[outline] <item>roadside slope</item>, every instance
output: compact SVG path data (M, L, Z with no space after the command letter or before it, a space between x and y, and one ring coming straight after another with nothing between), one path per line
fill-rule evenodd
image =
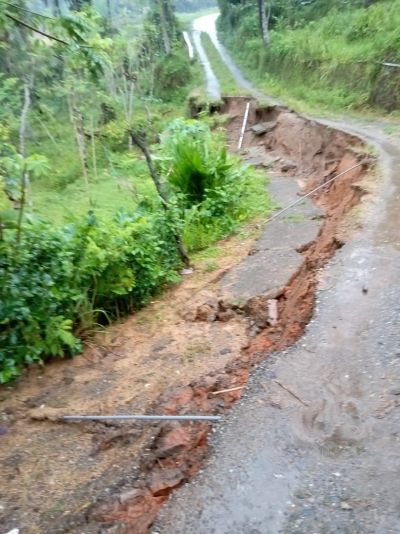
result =
M315 313L306 330L305 336L292 349L276 353L260 366L252 376L244 394L224 426L218 429L212 441L212 452L203 471L194 481L175 493L154 530L158 532L240 533L245 532L261 534L319 532L347 532L356 533L399 532L398 497L400 486L396 473L400 467L399 436L400 337L399 333L400 269L400 242L397 224L400 200L400 153L398 139L386 136L384 124L329 123L364 139L379 150L381 181L371 184L375 194L349 222L356 225L348 242L342 246L326 269L319 274Z

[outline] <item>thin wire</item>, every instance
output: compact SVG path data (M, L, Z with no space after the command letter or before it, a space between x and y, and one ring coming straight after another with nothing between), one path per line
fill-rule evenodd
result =
M33 11L17 5L3 0L0 0L0 4L1 3L14 8L34 15L52 20L57 20L56 18Z
M330 179L312 190L308 193L304 195L294 202L279 211L269 218L264 221L265 224L269 223L290 209L299 204L306 198L310 196L319 190L328 185L335 180L340 177L354 169L362 166L365 162L361 162L334 176Z

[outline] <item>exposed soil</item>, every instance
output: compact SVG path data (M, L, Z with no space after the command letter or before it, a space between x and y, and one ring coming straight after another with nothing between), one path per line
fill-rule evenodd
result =
M0 391L4 432L0 436L1 449L0 522L7 528L19 527L31 533L102 532L142 534L146 532L172 491L198 471L207 452L207 436L211 428L208 423L119 424L62 424L52 420L65 413L151 413L174 414L196 413L221 414L241 396L241 389L225 393L213 393L245 385L252 367L272 351L288 346L300 337L313 312L315 287L319 271L346 238L345 218L365 192L360 182L368 171L371 159L360 139L309 120L280 107L259 108L253 100L248 124L268 123L267 132L259 136L246 131L243 157L279 176L294 176L304 193L362 160L363 165L344 175L314 198L324 213L317 239L302 249L303 264L280 291L272 295L262 295L240 304L222 300L219 281L231 267L252 251L255 235L242 240L232 238L219 245L222 254L213 260L213 264L199 263L199 270L146 309L99 336L83 355L72 361L55 363L44 369L31 370L15 384ZM228 98L223 111L232 117L228 128L230 147L236 148L246 101L240 98ZM267 307L271 299L276 301L278 320L272 320Z

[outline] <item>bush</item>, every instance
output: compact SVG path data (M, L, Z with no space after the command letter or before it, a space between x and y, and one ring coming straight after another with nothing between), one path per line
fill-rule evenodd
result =
M387 69L381 62L400 62L400 39L398 30L400 23L400 0L376 2L368 8L360 7L362 2L349 3L341 0L305 3L296 9L296 23L291 27L284 13L271 30L271 43L269 47L264 47L258 32L253 30L257 15L256 9L241 10L242 16L234 21L233 29L229 27L229 10L225 20L220 21L219 25L228 47L232 48L238 60L260 84L280 95L304 99L309 103L337 108L360 108L372 104L391 111L400 107L400 91L397 69ZM382 85L390 87L390 91L382 91ZM240 7L233 6L232 13Z
M167 187L171 209L166 212L162 209L158 200L142 202L134 212L120 211L110 219L100 219L91 211L86 218L58 229L48 222L26 222L23 228L21 243L16 243L15 230L7 229L0 238L0 382L5 382L17 376L22 367L33 362L42 362L50 356L72 355L81 349L80 337L97 323L104 323L138 308L147 302L150 297L164 285L177 280L176 271L180 264L174 236L177 230L182 233L186 245L190 251L197 250L230 233L247 218L266 209L268 205L265 190L265 178L255 173L228 154L220 135L212 134L208 126L199 122L177 120L164 133L157 161L163 176L168 179L163 185Z
M212 133L207 124L196 121L178 119L172 123L162 136L160 162L162 174L168 177L169 183L176 197L181 221L183 221L183 233L184 241L189 251L201 249L218 239L227 236L245 220L267 209L268 199L265 189L265 176L259 174L228 153L221 134Z
M0 382L6 382L17 375L21 366L34 362L40 362L49 356L61 356L75 353L82 347L77 335L96 323L140 307L162 285L175 279L175 272L178 262L170 222L165 217L138 213L121 214L111 221L100 221L90 214L84 222L55 230L50 224L42 222L28 225L24 231L22 243L16 248L13 236L0 243Z
M191 80L191 67L189 58L185 50L183 51L176 51L169 56L163 57L156 63L154 71L154 97L169 101L182 97L182 92Z

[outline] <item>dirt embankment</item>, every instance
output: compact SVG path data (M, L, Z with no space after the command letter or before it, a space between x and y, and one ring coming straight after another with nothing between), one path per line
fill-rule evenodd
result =
M248 126L256 130L246 132L243 157L277 176L294 177L303 193L361 161L360 166L340 178L313 198L322 211L317 239L301 247L302 262L284 286L269 294L260 294L244 302L233 302L222 297L219 282L226 269L211 277L206 288L189 287L175 303L181 318L175 325L176 336L185 338L196 332L200 342L186 349L185 357L188 361L188 373L180 372L183 354L175 367L180 379L163 376L165 393L149 397L145 374L139 381L129 349L122 353L108 369L112 387L124 377L135 390L135 403L129 403L129 410L142 409L141 394L150 400L144 407L151 413L176 414L200 413L223 414L240 396L252 367L271 352L289 345L300 337L313 312L315 290L318 272L344 241L343 219L365 192L359 182L368 171L370 160L360 139L326 127L279 107L260 108L252 101ZM56 534L68 532L144 534L148 531L160 508L174 489L186 481L198 471L207 452L207 436L211 428L207 423L165 423L148 426L132 425L119 426L107 425L89 427L98 440L94 457L101 464L102 453L108 459L103 468L93 473L92 480L82 479L79 486L71 484L70 493L81 494L82 507L68 506L55 516L55 512L44 514L41 501L35 502L37 526L30 531ZM173 369L167 362L174 358L170 348L177 342L170 330L166 341L166 325L151 332L153 345L162 336L155 360L142 363L150 368L155 366L160 377ZM228 128L231 149L237 146L245 103L241 98L225 99L225 111L231 118ZM17 476L10 493L22 508L30 508L27 494L19 495L23 466L23 451L6 458L7 462L17 462ZM119 397L110 397L108 384L103 384L99 390L104 402L104 412L117 411L124 390L119 383ZM132 351L136 350L135 343L142 342L142 350L147 350L145 333L138 335L138 325L134 326L129 338L122 340ZM32 439L27 436L21 449L34 441L33 454L45 456L48 442L36 439L34 433ZM84 471L93 459L93 451L82 448L76 460ZM66 477L55 457L53 485L59 486ZM26 432L23 419L27 414L21 410L21 421L15 420L15 428L22 433ZM64 430L55 428L52 434L55 450ZM74 435L64 436L70 440L79 434L79 425L67 425L75 428ZM204 365L191 363L198 357L204 359ZM211 348L218 345L218 358L214 357ZM78 396L85 384L80 383L75 392ZM45 496L52 488L39 488ZM107 456L108 451L117 446L115 454ZM40 427L34 426L29 431L40 432ZM18 506L12 510L18 521ZM115 381L111 373L120 371ZM274 312L271 316L271 300L274 304ZM178 353L183 341L173 351ZM92 385L86 381L88 392ZM16 526L7 519L7 525ZM108 381L103 375L101 383ZM47 462L53 462L50 454ZM7 403L1 407L7 410Z
M300 251L304 258L304 263L277 295L259 295L238 307L219 302L222 311L230 310L232 314L245 313L256 327L256 334L249 337L248 346L243 349L239 358L220 371L213 372L161 398L156 407L166 413L222 413L241 396L241 390L236 388L245 384L251 368L271 352L288 346L300 337L312 315L318 271L343 243L343 218L350 209L357 204L365 191L359 183L369 167L370 159L365 153L365 148L359 139L306 119L283 108L273 107L259 109L253 101L249 118L249 126L265 122L268 132L260 136L247 132L243 153L254 157L252 150L256 146L260 166L268 166L275 172L296 177L300 182L304 193L362 161L362 165L347 174L314 197L314 201L323 208L324 214L317 239ZM140 484L130 492L124 493L112 503L107 502L92 511L90 518L103 522L120 523L121 532L146 533L159 509L173 490L197 472L207 451L207 434L210 430L208 423L179 425L169 423L159 426L143 462ZM232 116L228 129L231 149L236 146L243 116L243 99L226 99L224 112ZM272 325L269 317L268 302L272 298L278 301L278 322ZM216 313L218 318L218 306L204 302L199 309L201 313ZM215 391L234 389L215 396Z

